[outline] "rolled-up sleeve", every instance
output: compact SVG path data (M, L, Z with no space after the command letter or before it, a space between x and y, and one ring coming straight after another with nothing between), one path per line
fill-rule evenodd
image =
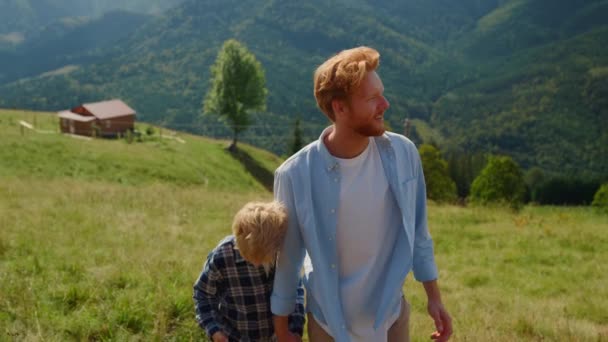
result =
M271 310L273 314L280 316L287 316L295 311L297 299L297 291L300 278L300 270L302 266L305 254L305 251L298 223L292 184L287 173L279 169L275 172L274 191L274 196L276 200L282 203L286 206L288 213L288 229L278 258L271 301Z

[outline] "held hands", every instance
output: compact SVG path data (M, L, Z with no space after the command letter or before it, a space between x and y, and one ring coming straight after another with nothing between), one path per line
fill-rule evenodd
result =
M222 332L221 331L217 331L217 332L213 334L212 339L213 342L229 342L229 340L227 336Z
M452 325L451 318L441 301L428 301L428 311L429 315L433 318L437 331L432 333L431 338L437 342L444 342L448 340L452 334Z
M291 333L293 332L288 332L286 335L282 336L277 336L279 342L302 342L302 337L297 334Z

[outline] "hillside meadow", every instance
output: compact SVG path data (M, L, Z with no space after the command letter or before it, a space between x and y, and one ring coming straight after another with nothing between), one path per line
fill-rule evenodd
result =
M229 231L233 213L244 203L251 200L269 200L272 196L258 180L276 167L281 160L263 151L243 146L249 158L247 165L232 158L224 149L227 143L175 132L181 140L160 138L129 144L122 140L83 140L51 133L57 127L53 115L0 109L0 340L56 341L75 340L206 340L195 322L191 288L210 249ZM455 341L608 341L608 217L585 207L526 207L518 213L502 208L458 207L429 203L429 222L435 241L444 300L454 319ZM412 341L427 341L434 327L426 314L423 288L409 277L404 290L412 305L411 329ZM18 121L36 122L39 133L28 129L22 136ZM257 168L256 176L250 174L252 162Z

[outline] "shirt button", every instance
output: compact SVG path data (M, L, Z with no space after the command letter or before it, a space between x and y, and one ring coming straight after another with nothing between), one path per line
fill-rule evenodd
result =
M331 264L331 268L334 269L335 269L335 264Z
M334 182L338 182L338 178L336 178L338 177L334 178Z
M335 213L335 209L331 209L331 213Z

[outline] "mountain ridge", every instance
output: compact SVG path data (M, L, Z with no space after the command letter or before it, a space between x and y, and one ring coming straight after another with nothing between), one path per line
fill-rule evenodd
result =
M547 1L514 0L485 3L469 0L456 5L442 0L425 1L412 0L401 3L361 1L306 2L258 0L218 2L207 0L186 2L138 28L132 36L122 42L104 62L80 67L70 73L0 86L0 105L44 109L64 108L69 104L96 100L101 97L122 97L139 108L144 120L177 126L188 126L189 131L213 136L230 133L215 117L200 116L202 99L208 85L209 69L222 42L229 38L240 39L264 65L270 95L268 100L269 116L258 115L259 125L274 126L277 139L288 139L288 126L296 115L311 127L306 139L315 138L327 121L317 109L312 94L312 72L325 58L342 49L360 45L376 47L382 55L379 72L385 84L386 94L392 106L386 116L390 126L399 128L404 118L422 119L446 136L442 149L451 153L488 152L513 155L526 169L533 166L575 174L586 172L596 176L606 173L608 162L603 156L606 133L592 129L585 138L575 130L559 129L559 121L569 127L602 127L607 119L598 107L604 92L605 77L585 78L589 70L606 67L608 53L600 44L608 35L600 15L608 12L608 1L591 1L582 5L573 0ZM556 152L547 158L547 146L583 155L584 163L578 163ZM282 154L284 146L260 144ZM253 129L243 137L255 141L258 130ZM585 86L594 96L584 96ZM563 137L552 145L545 141Z

